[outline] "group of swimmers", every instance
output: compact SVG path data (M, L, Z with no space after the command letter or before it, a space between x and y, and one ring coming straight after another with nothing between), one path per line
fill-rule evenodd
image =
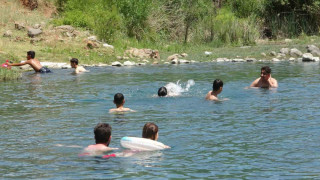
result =
M95 140L96 144L88 146L85 150L86 153L90 153L94 152L94 154L101 153L113 150L118 148L110 148L109 146L111 139L111 131L112 129L110 125L106 123L98 123L94 129ZM250 87L267 88L277 88L278 84L277 80L271 77L271 68L267 66L261 67L260 77L255 80L251 83ZM35 51L27 51L27 59L25 62L17 63L11 63L7 62L5 63L8 67L13 66L20 66L28 64L33 68L35 72L44 73L48 73L52 71L45 67L43 67L37 59L35 59ZM219 79L215 79L213 83L212 90L208 92L205 98L206 100L219 101L218 96L223 90L223 81ZM143 128L142 137L145 138L157 141L158 137L158 126L155 124L150 122L145 124ZM122 93L118 93L114 95L114 99L113 101L116 106L117 107L109 110L110 113L119 112L135 112L129 108L124 107L125 100ZM74 73L79 73L87 71L84 67L78 65L79 63L78 59L72 58L70 62L71 67L75 69ZM158 89L158 96L161 97L167 96L168 94L167 88L164 86ZM169 145L165 147L170 148Z
M11 69L11 66L18 66L29 65L33 68L35 72L40 73L51 73L52 71L46 67L42 66L40 62L40 61L35 58L35 52L33 51L28 51L27 54L27 60L23 62L17 63L11 63L8 61L5 63L3 64L6 65L7 70L8 69ZM83 67L78 65L79 62L77 58L72 58L70 61L70 63L71 67L75 69L74 73L79 73L84 72L87 70Z
M84 149L84 151L80 156L90 155L98 156L96 155L102 155L106 152L114 150L118 150L118 148L113 148L109 147L109 145L111 141L112 135L111 137L112 127L107 123L99 123L95 126L94 130L94 134L95 142L97 144L90 145ZM151 139L149 140L157 141L159 136L158 130L159 131L158 127L155 123L149 122L144 125L144 126L142 130L142 138ZM132 155L133 151L129 151L129 154L128 152L124 153L118 153L117 156L128 156ZM116 155L117 154L113 154L112 156L108 155L103 157L115 157ZM170 148L170 147L165 145L165 148Z

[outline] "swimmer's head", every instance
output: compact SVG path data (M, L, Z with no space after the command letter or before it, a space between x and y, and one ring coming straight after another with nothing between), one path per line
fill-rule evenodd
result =
M107 147L110 143L111 137L111 133L112 129L110 125L106 123L98 123L95 127L94 129L95 139L96 144L107 144Z
M118 105L122 105L124 102L124 97L122 93L118 93L114 95L114 102L113 100L114 104Z
M72 67L75 68L72 66L77 65L78 65L78 59L76 58L72 58L70 61Z
M268 74L271 74L271 68L268 66L264 66L261 68L261 72L264 71Z
M27 59L29 60L30 59L34 59L35 57L35 52L33 51L28 51L27 54Z
M167 91L166 87L162 87L160 88L159 88L158 92L158 96L162 97L160 96L166 96L167 95Z
M149 122L145 124L143 128L142 136L143 138L147 138L153 140L155 140L155 142L158 138L158 126L156 124Z
M215 79L217 80L214 80L213 85L213 91L219 91L221 89L222 90L223 85L223 81L219 79Z

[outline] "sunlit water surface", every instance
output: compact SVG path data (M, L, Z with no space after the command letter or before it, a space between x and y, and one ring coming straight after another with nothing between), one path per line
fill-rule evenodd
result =
M28 71L20 81L0 82L0 152L1 156L0 173L2 178L79 179L136 178L177 178L200 179L204 178L227 179L283 179L320 178L320 115L319 106L320 72L318 63L294 63L284 62L267 64L255 63L207 63L183 65L162 65L158 66L89 68L90 72L79 75L72 75L70 70L56 70L50 74L36 74ZM141 137L143 125L147 122L155 122L159 127L159 140L173 148L166 150L140 153L130 157L119 157L107 159L96 157L77 157L83 148L94 143L93 128L98 122L105 122L112 125L112 140L110 146L120 148L120 139L124 136L134 136ZM262 65L269 65L272 69L272 75L279 81L279 88L271 90L261 89L245 89L258 76ZM175 83L179 80L180 87L185 88L188 80L194 80L195 84L178 96L162 98L156 96L158 88L171 82ZM229 98L229 101L219 102L211 102L204 99L206 94L212 87L212 81L217 78L224 80L224 88L218 98ZM108 109L114 108L113 95L119 92L123 93L126 100L125 106L138 111L134 113L116 114L109 114Z

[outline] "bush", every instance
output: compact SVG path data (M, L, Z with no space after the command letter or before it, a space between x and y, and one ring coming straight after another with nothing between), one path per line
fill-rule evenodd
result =
M256 22L256 18L252 16L248 18L242 19L237 18L229 9L223 8L218 12L218 13L213 22L214 22L213 26L215 34L214 39L218 41L221 41L227 44L244 45L254 44L255 40L259 38L259 34L258 27L259 27Z

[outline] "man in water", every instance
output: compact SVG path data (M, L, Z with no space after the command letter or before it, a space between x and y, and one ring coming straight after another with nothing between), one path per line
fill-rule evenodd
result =
M46 73L50 73L51 71L47 67L43 67L37 59L35 59L35 52L33 51L28 51L27 54L27 61L20 63L12 63L12 64L7 62L7 65L12 66L22 66L27 64L31 66L34 70L35 72Z
M214 80L213 85L213 90L208 92L208 94L206 96L206 100L219 101L218 96L217 98L218 94L220 94L222 92L223 86L223 81L219 79L215 79L217 80ZM226 98L225 100L227 100Z
M249 86L251 87L268 88L277 88L278 86L277 80L271 77L271 68L267 66L265 66L261 68L261 71L260 78L259 78L252 82L253 83Z
M72 58L70 61L71 67L74 68L75 68L75 69L74 73L77 74L81 72L85 72L86 70L84 67L80 66L78 66L78 59L76 58Z
M159 97L163 97L167 95L167 91L166 87L162 86L164 87L160 87L158 91L158 95Z
M114 95L114 101L113 101L117 108L111 109L110 108L109 113L118 112L127 112L125 111L135 112L129 108L125 108L124 105L125 101L124 97L122 93L118 93Z
M112 129L110 125L106 123L99 123L95 126L94 131L94 135L96 144L88 146L81 155L100 155L107 151L110 151L118 149L119 148L110 148L109 146L111 139L111 133Z

